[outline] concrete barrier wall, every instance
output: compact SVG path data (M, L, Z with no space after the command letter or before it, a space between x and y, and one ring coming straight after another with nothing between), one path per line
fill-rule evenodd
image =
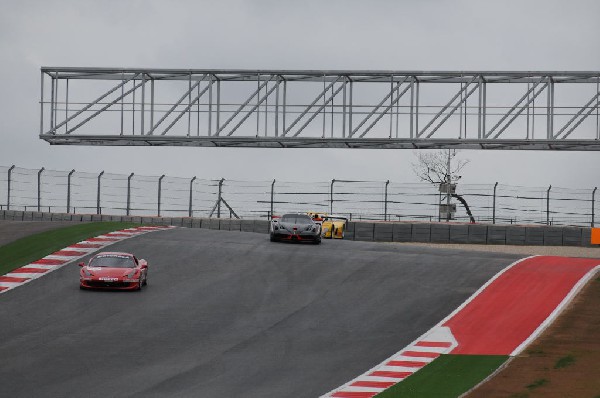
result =
M526 245L541 246L591 246L591 228L573 227L478 224L419 223L401 222L351 222L346 223L345 240L393 242L418 242L472 244ZM200 218L182 218L98 215L94 214L74 214L5 210L0 210L0 220L33 221L68 221L79 222L102 221L117 221L161 225L171 225L184 227L262 233L269 233L269 221L263 220Z

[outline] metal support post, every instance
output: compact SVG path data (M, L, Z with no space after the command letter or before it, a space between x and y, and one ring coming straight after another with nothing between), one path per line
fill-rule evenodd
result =
M550 191L552 186L550 185L547 191L546 202L546 225L550 225L550 216L549 218L550 210Z
M592 199L591 206L592 204L591 211L591 227L594 228L595 226L595 196L597 189L597 187L595 187L592 193Z
M127 196L126 211L126 215L129 216L130 214L130 207L131 193L130 195L131 187L131 180L134 175L134 173L132 173L128 176L127 187Z
M12 171L14 170L15 166L16 165L12 165L9 169L8 171L7 190L7 210L10 210L10 205L11 183L11 179Z
M102 172L100 172L97 178L97 210L96 214L101 214L101 177L103 176L104 172L103 170Z
M162 185L162 181L165 176L164 174L159 178L158 183L158 190L157 207L158 217L162 216L161 215L161 197Z
M196 179L196 176L195 176L190 180L189 199L189 209L188 213L189 217L193 217L193 206L192 208L193 200L193 184Z
M493 194L493 202L492 219L492 223L495 224L496 216L496 195L498 183L497 181L494 185Z
M335 181L335 179L332 179L330 189L330 214L334 213L333 212L333 188Z
M37 178L37 211L40 212L41 210L41 176L42 172L46 169L43 167L38 171Z
M75 169L73 169L68 173L67 184L67 205L66 207L67 213L70 213L71 195L71 179L72 175L75 171Z
M447 176L446 180L447 186L446 198L447 206L446 217L446 221L449 222L451 218L451 210L450 212L451 202L450 188L451 182L451 151L452 150L448 149L447 170Z
M387 221L388 219L387 212L388 214L388 186L390 181L388 180L387 179L385 186L385 190L384 209L384 221Z
M218 188L218 192L217 211L217 218L220 218L221 211L222 193L222 186L225 179L223 177L219 182Z
M274 178L271 185L270 208L270 213L271 219L273 218L274 208L274 188L276 180Z

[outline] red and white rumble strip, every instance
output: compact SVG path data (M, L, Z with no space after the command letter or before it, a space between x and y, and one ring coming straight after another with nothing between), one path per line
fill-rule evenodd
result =
M113 232L98 236L69 246L22 267L16 269L11 272L4 275L0 275L0 294L29 282L64 266L73 261L120 241L136 236L150 232L174 228L173 226L140 226L142 227L131 228Z

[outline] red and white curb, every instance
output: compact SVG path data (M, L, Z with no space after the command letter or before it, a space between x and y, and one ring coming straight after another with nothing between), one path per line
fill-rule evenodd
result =
M532 256L518 260L496 274L454 311L430 330L396 354L349 382L322 396L321 398L371 398L413 374L442 354L455 353L463 347L468 347L477 354L490 355L485 352L478 352L479 346L478 341L470 342L465 340L465 330L453 322L454 317L459 317L476 300L482 308L481 296L485 296L486 289L517 265L522 271L526 262L543 256ZM600 265L593 259L571 259L580 263L573 271L573 277L562 288L560 296L565 289L569 289L561 300L540 324L526 325L525 331L515 338L521 343L505 352L500 352L496 354L516 356L547 327L558 315L588 280L600 270ZM551 267L549 273L554 279L562 281L563 276ZM517 329L523 329L523 324L517 323L507 323ZM509 296L513 294L511 289L504 289L503 295ZM533 307L539 312L544 312L533 303ZM531 275L530 270L525 270L524 275ZM484 300L489 304L490 296ZM475 316L476 320L486 321ZM521 297L517 290L516 297ZM473 307L467 314L472 314ZM494 320L494 313L489 317ZM519 288L527 290L527 286ZM467 329L471 326L467 321ZM494 342L488 342L491 347ZM528 337L522 340L523 335ZM497 335L492 337L497 340Z
M76 243L33 262L16 269L4 275L0 275L0 294L1 294L34 280L64 266L73 261L120 241L143 234L151 232L174 228L173 226L142 226L140 227L130 228L101 235Z

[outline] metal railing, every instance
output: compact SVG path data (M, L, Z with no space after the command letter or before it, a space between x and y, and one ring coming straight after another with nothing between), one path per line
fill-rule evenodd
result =
M363 220L412 221L440 221L440 205L442 198L437 186L426 183L402 183L389 181L355 181L334 179L329 181L307 182L268 180L257 181L243 180L186 178L166 176L149 176L134 174L89 173L74 170L63 171L0 166L0 209L68 213L128 215L157 215L175 217L216 217L269 218L274 214L290 212L318 211L344 215L351 219ZM594 226L598 208L596 187L577 189L553 187L527 187L496 183L486 184L458 184L457 193L467 201L476 222L489 223ZM458 203L454 221L468 222L469 218L464 208Z

